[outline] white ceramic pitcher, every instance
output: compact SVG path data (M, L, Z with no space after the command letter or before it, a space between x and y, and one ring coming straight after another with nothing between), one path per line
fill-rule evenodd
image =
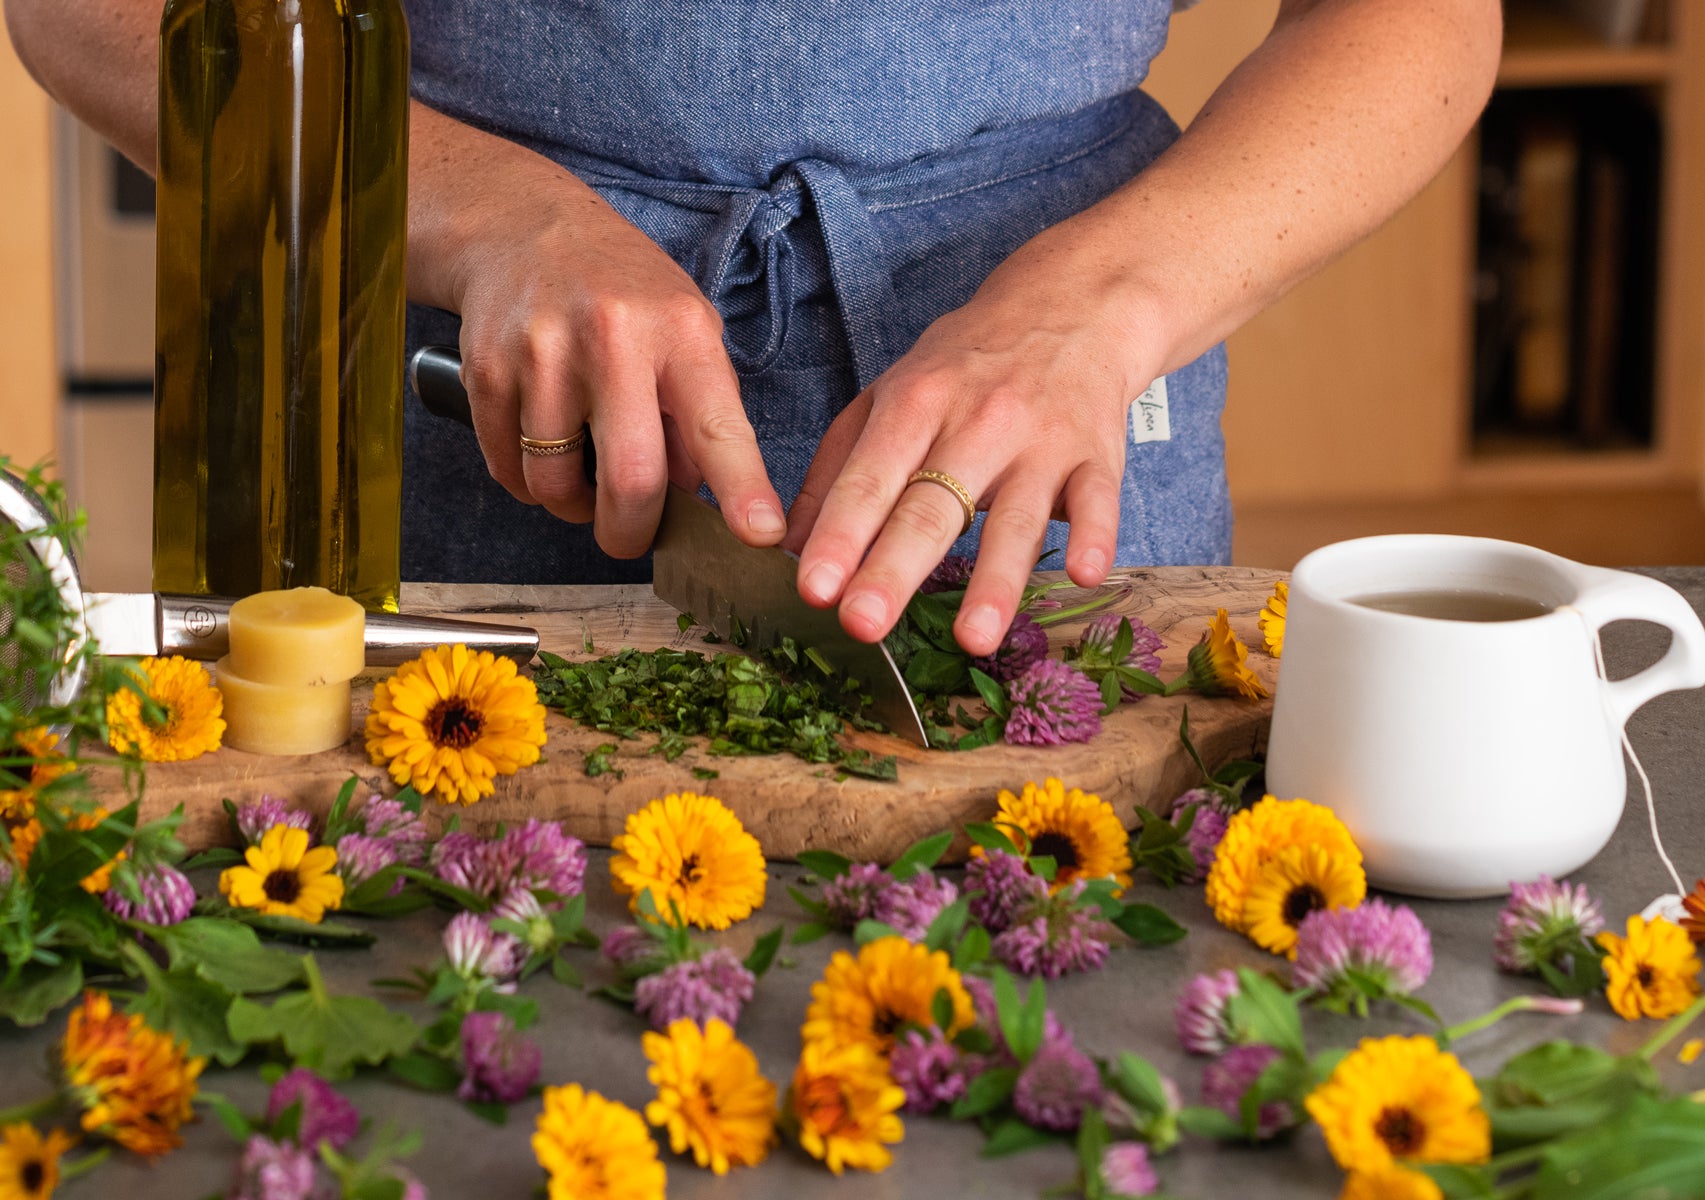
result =
M1527 546L1488 539L1437 535L1393 535L1336 543L1305 556L1291 577L1284 648L1266 764L1269 792L1327 804L1343 818L1364 853L1369 880L1377 887L1423 896L1462 897L1501 894L1512 881L1567 874L1587 862L1611 838L1627 792L1620 733L1630 713L1657 694L1705 684L1705 629L1684 597L1648 577L1582 565ZM1606 683L1597 674L1593 642L1596 629L1617 618L1654 621L1671 629L1671 645L1661 660L1630 678ZM1356 600L1419 591L1481 593L1532 601L1543 615L1501 620L1451 619L1375 609Z

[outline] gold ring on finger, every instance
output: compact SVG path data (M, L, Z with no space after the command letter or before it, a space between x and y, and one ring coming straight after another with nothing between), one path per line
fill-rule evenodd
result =
M964 515L964 523L959 536L963 536L971 527L976 513L975 501L967 488L953 476L945 472L932 469L921 469L914 472L908 479L908 487L918 482L927 482L943 488L951 492L961 505Z
M520 436L520 448L525 455L544 457L567 454L581 448L587 440L588 429L584 424L578 432L566 438L547 440L529 438L524 434Z

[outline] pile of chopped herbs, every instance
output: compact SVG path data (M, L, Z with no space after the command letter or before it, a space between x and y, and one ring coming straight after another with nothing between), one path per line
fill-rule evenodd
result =
M654 733L658 739L652 750L672 762L688 748L691 737L707 737L709 754L722 756L790 753L808 762L827 764L846 774L886 780L897 779L896 759L845 746L838 739L848 728L881 729L880 725L862 714L869 697L816 667L812 656L787 639L759 660L729 651L708 656L695 651L664 648L650 651L630 649L579 664L543 651L534 678L541 703L582 724L627 740ZM599 747L600 755L587 757L589 775L609 770L608 747Z

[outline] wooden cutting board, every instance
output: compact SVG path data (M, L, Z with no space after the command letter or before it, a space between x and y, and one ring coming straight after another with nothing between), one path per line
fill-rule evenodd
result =
M1160 808L1200 779L1177 738L1181 712L1188 703L1193 740L1210 766L1263 752L1272 703L1184 695L1126 703L1106 718L1100 735L1088 743L1054 747L993 746L969 752L926 751L891 736L860 734L858 744L899 758L898 782L836 777L833 770L788 756L715 757L700 742L671 764L648 752L654 740L648 736L621 744L613 764L625 774L585 775L584 754L614 738L549 712L544 757L538 764L496 781L496 794L467 809L428 801L427 816L436 826L453 812L475 833L534 817L560 821L566 830L593 845L608 845L630 814L658 796L683 790L715 795L730 806L773 858L792 858L805 849L831 849L858 860L890 860L919 838L995 814L998 792L1052 776L1108 800L1131 826L1138 803ZM403 611L528 624L540 630L542 648L577 661L626 647L725 650L701 643L701 630L679 631L675 611L642 586L404 585ZM373 688L368 678L356 683L352 738L338 749L310 756L270 757L224 749L191 762L149 765L141 811L147 820L185 806L180 835L192 849L230 842L221 800L248 801L270 792L322 813L352 773L374 790L395 791L384 770L367 762L360 733ZM1162 678L1173 677L1219 607L1228 609L1233 628L1251 649L1249 664L1271 689L1278 665L1261 647L1257 616L1279 573L1249 568L1155 568L1119 571L1110 585L1131 588L1113 610L1140 617L1164 639ZM1086 618L1049 628L1055 647L1075 639ZM1091 595L1070 588L1053 594L1067 607ZM720 772L714 781L694 778L695 765Z

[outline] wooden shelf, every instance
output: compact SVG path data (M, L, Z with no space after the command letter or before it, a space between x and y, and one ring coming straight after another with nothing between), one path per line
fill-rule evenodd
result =
M1669 81L1678 71L1678 56L1673 46L1662 42L1642 42L1625 46L1609 45L1559 11L1528 1L1507 5L1504 52L1498 76L1499 87L1592 86L1657 84Z

